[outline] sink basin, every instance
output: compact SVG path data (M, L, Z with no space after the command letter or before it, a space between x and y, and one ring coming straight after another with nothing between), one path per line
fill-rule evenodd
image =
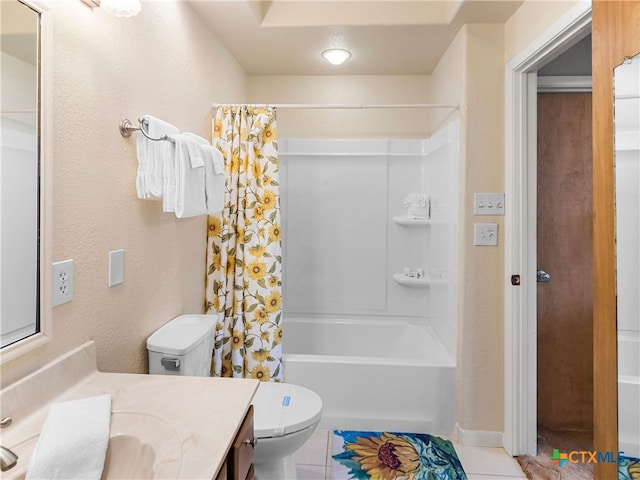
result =
M142 443L137 437L123 434L119 435L111 436L109 441L102 478L105 479L113 478L124 479L150 479L154 478L154 465L156 458L156 454L154 448L146 443Z
M103 480L114 479L174 479L179 477L182 464L182 449L180 440L174 428L164 419L144 412L124 411L116 411L111 413L110 435L102 478ZM39 434L34 434L9 447L19 458L16 466L2 474L2 479L21 480L25 479L30 457L37 443Z

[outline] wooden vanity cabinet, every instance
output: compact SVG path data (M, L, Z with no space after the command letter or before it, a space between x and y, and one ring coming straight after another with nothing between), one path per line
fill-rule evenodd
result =
M225 462L217 475L215 480L253 480L254 476L253 460L254 456L254 447L255 443L253 421L253 405L250 405L249 409L236 436L233 441Z

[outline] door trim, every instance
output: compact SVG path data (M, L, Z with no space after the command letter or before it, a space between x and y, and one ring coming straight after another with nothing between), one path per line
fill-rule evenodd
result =
M591 24L591 1L580 1L556 22L506 64L505 75L505 198L507 207L505 217L505 263L504 386L504 425L503 448L511 455L536 454L537 415L536 408L536 229L536 172L537 70L588 35ZM511 286L511 276L515 274L520 275L520 286Z
M538 93L592 93L592 76L538 76Z

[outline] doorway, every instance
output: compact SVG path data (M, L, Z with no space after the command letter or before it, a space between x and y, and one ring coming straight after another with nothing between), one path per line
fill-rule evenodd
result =
M553 468L551 457L556 449L563 452L593 451L593 301L592 288L593 252L592 218L593 206L592 181L592 134L591 93L537 93L537 266L537 381L537 455L518 459L523 469L530 478L546 478L543 474ZM564 466L563 473L567 478L588 479L593 477L593 464L581 463Z
M505 416L504 449L512 455L537 455L537 293L536 272L538 267L536 234L537 230L537 118L538 70L579 42L589 34L591 23L591 6L580 2L552 27L506 65L507 114L505 176L506 184L506 200L509 207L505 220L505 267L506 271L505 302ZM554 231L564 227L556 225Z

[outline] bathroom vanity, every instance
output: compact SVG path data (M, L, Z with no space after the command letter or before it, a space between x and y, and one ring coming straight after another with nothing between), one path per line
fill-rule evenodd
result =
M250 406L249 410L245 416L241 426L232 443L230 450L227 455L226 460L221 467L215 480L253 480L254 476L253 458L254 454L253 450L255 445L253 414L253 406Z
M88 342L0 392L0 418L12 417L12 424L0 431L0 442L20 457L16 466L0 474L0 479L23 479L51 403L73 400L105 394L111 394L111 415L109 445L102 478L149 478L233 480L251 480L253 476L253 409L251 402L259 382L255 380L202 377L105 373L97 371L94 342Z

